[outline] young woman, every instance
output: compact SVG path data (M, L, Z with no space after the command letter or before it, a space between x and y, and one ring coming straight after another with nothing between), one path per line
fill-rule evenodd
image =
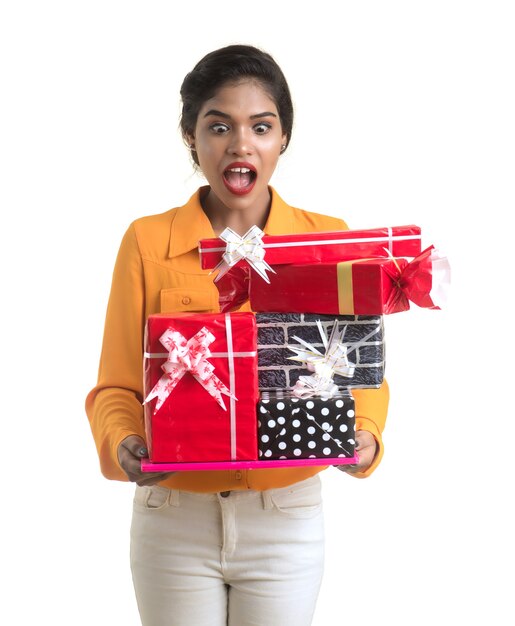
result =
M185 78L181 90L183 106L181 128L193 160L209 183L198 190L186 204L166 212L136 220L125 233L116 262L108 307L98 383L88 396L86 405L104 476L137 483L131 532L131 566L141 620L145 626L193 626L310 625L323 571L323 526L319 474L323 467L310 467L243 471L181 472L166 475L141 473L140 462L147 455L142 410L142 351L144 326L147 315L160 312L217 312L219 294L208 271L201 271L197 248L199 239L217 236L227 225L242 235L255 223L268 234L278 234L346 229L344 221L291 207L268 185L281 154L286 150L292 134L293 110L289 89L282 72L271 56L251 46L233 45L207 54ZM347 471L361 478L370 475L382 457L381 433L386 419L389 392L385 383L380 389L355 391L359 464Z

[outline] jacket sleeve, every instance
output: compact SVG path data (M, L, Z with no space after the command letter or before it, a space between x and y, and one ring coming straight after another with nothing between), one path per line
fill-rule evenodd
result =
M89 393L86 400L86 410L99 457L101 470L105 477L116 480L129 480L118 463L117 450L122 440L130 435L138 435L145 439L142 400L142 353L145 301L143 266L134 228L132 224L125 234L120 247L114 270L105 323L104 334L97 384Z
M352 394L355 400L356 430L364 430L370 432L376 440L378 447L374 460L370 467L366 471L349 474L355 477L360 478L368 477L377 467L381 461L384 451L384 447L382 439L382 433L384 429L387 415L389 400L389 389L386 378L379 389L352 389ZM342 220L341 223L341 229L346 230L350 227Z

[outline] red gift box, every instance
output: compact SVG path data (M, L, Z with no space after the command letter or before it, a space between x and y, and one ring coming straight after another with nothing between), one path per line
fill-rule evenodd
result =
M213 314L158 314L149 316L146 327L144 365L145 423L150 462L187 462L253 460L257 459L256 405L258 400L256 321L253 313Z
M389 258L361 259L330 264L294 265L278 266L270 285L251 272L249 279L249 293L251 308L257 312L295 312L350 315L382 315L409 310L411 301L422 307L437 308L431 297L433 282L431 258L432 245L410 262L402 258Z
M415 257L421 252L421 228L413 225L359 230L335 231L326 232L282 235L265 235L258 238L252 231L252 238L247 236L251 231L242 237L240 249L255 255L256 249L264 251L264 262L271 266L294 263L298 264L334 262L359 258L376 257ZM199 250L202 269L214 269L221 261L226 248L226 242L220 238L199 240ZM232 241L232 248L238 250L238 241ZM241 264L245 262L241 260L236 263Z

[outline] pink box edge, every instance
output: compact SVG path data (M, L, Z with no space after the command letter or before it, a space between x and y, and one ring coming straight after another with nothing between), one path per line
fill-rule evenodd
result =
M196 462L170 463L153 463L145 460L141 461L141 472L148 472L192 471L212 471L246 469L260 469L302 466L325 466L334 465L355 464L360 460L356 453L353 457L341 458L343 457L318 458L296 459L257 460L245 461Z

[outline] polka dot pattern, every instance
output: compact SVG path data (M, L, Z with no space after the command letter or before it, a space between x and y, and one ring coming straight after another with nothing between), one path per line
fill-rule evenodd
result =
M275 459L296 458L322 458L350 457L354 456L355 438L354 400L349 390L342 390L336 397L326 400L316 397L302 400L291 396L291 392L284 390L262 392L262 398L258 406L258 430L259 458Z

